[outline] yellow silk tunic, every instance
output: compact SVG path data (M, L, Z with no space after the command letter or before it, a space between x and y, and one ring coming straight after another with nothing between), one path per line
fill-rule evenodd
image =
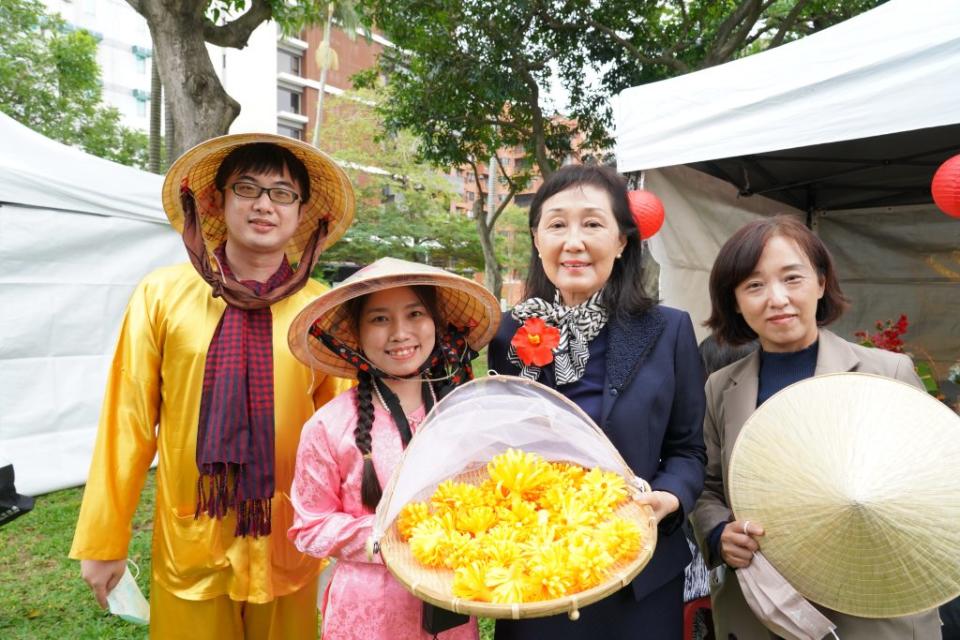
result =
M211 287L187 264L154 270L138 286L128 304L108 379L92 463L70 557L76 559L112 560L126 557L133 514L152 459L159 453L152 553L153 578L174 595L193 601L226 595L235 600L263 603L297 590L317 576L323 561L301 554L285 536L294 518L289 496L301 428L319 406L350 385L345 381L315 373L294 358L287 344L288 329L297 312L326 289L311 279L299 293L272 305L275 411L275 494L272 501L272 534L264 537L234 537L235 517L232 510L220 521L204 515L195 520L198 472L196 461L197 424L207 350L227 303L211 296Z

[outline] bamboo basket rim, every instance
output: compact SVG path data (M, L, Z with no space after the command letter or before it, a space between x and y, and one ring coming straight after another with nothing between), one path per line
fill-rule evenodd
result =
M641 492L628 485L631 498L615 511L615 515L632 521L641 528L641 549L635 560L616 562L608 571L607 579L595 587L555 599L518 603L495 603L463 599L452 596L453 570L422 566L413 556L408 543L400 540L396 521L392 522L379 545L379 551L385 566L399 583L416 597L431 604L457 613L497 619L519 619L543 617L565 613L573 620L579 619L579 609L598 601L630 584L651 559L657 543L657 522L651 507L634 501ZM483 477L486 472L478 469L455 476L454 481L464 481L465 476ZM446 591L438 591L432 583L441 580Z

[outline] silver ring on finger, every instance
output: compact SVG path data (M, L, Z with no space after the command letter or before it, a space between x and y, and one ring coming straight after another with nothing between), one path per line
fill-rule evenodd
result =
M748 529L748 527L750 523L750 521L749 520L744 522L743 527L743 533L746 535L750 535Z

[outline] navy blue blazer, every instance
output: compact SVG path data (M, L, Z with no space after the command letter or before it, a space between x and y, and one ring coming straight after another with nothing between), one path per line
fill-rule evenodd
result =
M681 523L692 510L703 488L706 455L702 432L705 407L704 385L705 375L690 318L686 312L657 305L645 313L624 322L613 319L609 322L609 340L606 355L604 390L600 426L636 475L648 481L654 490L668 491L678 497L681 510L659 524L657 546L650 562L633 582L634 596L638 601L680 574L691 558ZM519 324L507 311L503 317L499 330L488 349L488 367L500 374L517 375L520 369L508 360L507 351ZM543 368L539 381L556 389L553 364Z

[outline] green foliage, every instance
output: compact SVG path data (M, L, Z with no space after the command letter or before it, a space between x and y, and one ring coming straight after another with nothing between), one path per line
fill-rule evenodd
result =
M531 249L531 243L529 229L529 215L527 210L515 205L509 205L502 213L497 225L498 229L496 236L496 251L502 267L508 272L512 272L516 274L525 274L529 265Z
M145 134L121 126L119 111L103 105L100 72L96 59L97 41L85 30L71 31L60 17L46 14L43 4L37 0L4 0L0 5L0 110L33 129L53 139L81 148L94 155L133 166L145 167L147 163L147 140Z
M328 149L335 158L346 163L353 182L357 187L357 212L355 221L344 238L323 255L322 262L350 262L365 264L386 256L433 264L458 271L468 271L482 268L483 260L473 221L449 212L453 189L451 183L433 167L418 161L418 140L406 131L384 136L377 114L370 105L380 97L374 92L364 92L337 98L328 98L328 123L321 131L321 148Z
M533 154L539 145L554 161L567 153L574 130L583 134L588 148L608 147L611 121L610 98L623 89L731 60L814 32L881 4L884 0L781 0L763 4L750 0L472 0L436 0L428 4L412 0L368 0L361 6L368 20L377 25L398 47L381 58L379 71L390 74L389 98L381 107L388 130L409 129L424 137L423 157L443 165L462 165L470 158L489 158L490 151L504 146L524 146ZM569 110L563 115L574 119L574 123L549 122L552 107L541 93L557 80L569 94ZM538 108L548 117L541 132L536 131ZM589 82L590 71L598 78Z
M409 129L423 138L422 157L441 166L461 166L473 159L486 159L502 147L524 147L533 155L537 142L531 132L542 114L535 94L550 79L549 65L554 52L545 33L531 28L533 5L525 2L501 2L497 0L440 1L425 5L419 2L383 0L366 3L367 16L399 47L381 56L379 71L389 76L388 98L380 104L385 126L391 131ZM548 120L541 123L555 163L570 149L571 126ZM374 76L370 74L354 80L369 82Z

